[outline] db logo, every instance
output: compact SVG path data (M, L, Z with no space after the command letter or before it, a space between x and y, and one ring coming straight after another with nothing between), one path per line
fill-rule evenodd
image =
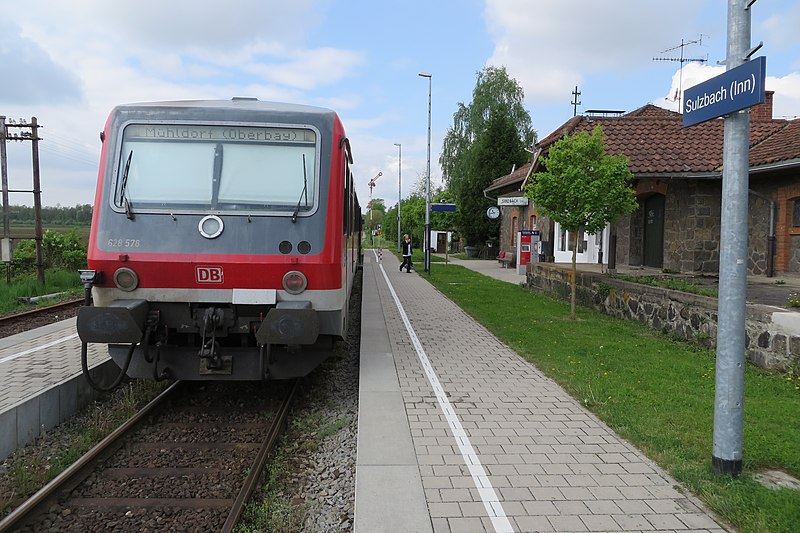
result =
M223 283L223 271L222 267L198 267L196 269L196 281L199 283Z

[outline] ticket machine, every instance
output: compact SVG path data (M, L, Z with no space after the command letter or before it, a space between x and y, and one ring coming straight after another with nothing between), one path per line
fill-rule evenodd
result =
M517 258L517 273L520 275L525 275L528 262L539 262L540 246L540 233L538 229L532 229L530 230L521 230L517 232L516 240Z

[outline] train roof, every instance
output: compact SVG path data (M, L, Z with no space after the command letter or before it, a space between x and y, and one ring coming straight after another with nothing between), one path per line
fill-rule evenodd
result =
M167 113L183 111L210 112L232 110L258 113L262 112L266 113L297 114L327 116L336 114L332 109L300 104L263 101L256 98L235 97L229 100L183 100L129 103L117 106L115 110L138 111L151 111L162 110Z

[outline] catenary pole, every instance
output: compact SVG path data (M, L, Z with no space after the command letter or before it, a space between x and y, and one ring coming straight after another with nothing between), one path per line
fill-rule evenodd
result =
M45 272L43 244L43 231L41 211L42 210L41 201L40 169L38 144L39 140L38 133L38 122L35 116L31 120L32 162L33 178L34 216L35 224L36 260L37 274L38 280L41 285L45 285Z
M746 288L748 222L749 137L750 123L749 110L745 109L724 117L724 135L721 220L717 348L712 465L716 474L741 474L743 461L743 440ZM747 62L751 36L751 20L750 7L756 0L728 0L727 24L728 36L726 70L730 70Z

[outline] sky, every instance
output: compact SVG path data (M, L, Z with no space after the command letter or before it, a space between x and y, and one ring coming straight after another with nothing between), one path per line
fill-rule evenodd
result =
M328 107L340 115L353 148L356 188L362 207L370 200L369 180L381 173L371 194L390 207L413 190L424 189L427 163L428 94L431 98L431 185L442 185L438 160L442 142L459 103L470 104L478 72L486 66L503 66L524 90L525 104L539 138L544 138L573 116L573 90L580 90L578 114L594 109L631 111L649 103L677 110L676 92L724 72L727 39L727 3L722 0L617 0L601 2L594 0L294 0L228 0L224 3L189 0L139 0L135 2L26 0L0 0L0 114L16 121L36 116L40 126L39 156L43 205L71 206L93 202L100 148L99 135L112 108L122 103L194 99L228 99L239 96ZM800 111L800 0L759 0L752 7L752 46L764 41L756 56L767 56L767 90L774 91L774 117L797 118ZM30 142L8 144L9 189L31 190L32 179ZM32 205L32 194L11 193L10 203ZM680 63L682 41L683 57L708 61Z

